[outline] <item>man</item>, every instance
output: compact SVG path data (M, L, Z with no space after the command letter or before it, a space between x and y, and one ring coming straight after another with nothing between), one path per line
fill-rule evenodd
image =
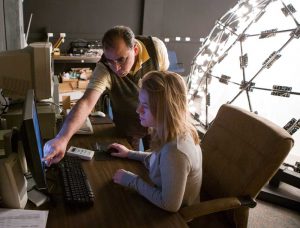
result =
M138 143L140 138L147 138L148 134L148 129L140 125L140 121L136 109L138 105L138 93L140 81L144 74L152 70L167 70L169 66L169 62L166 48L163 42L157 38L153 37L136 37L130 28L123 26L116 26L109 30L105 33L102 40L103 54L93 73L89 84L83 96L72 109L65 121L61 129L55 138L47 142L44 147L45 159L48 165L59 162L64 156L68 142L81 126L92 110L103 92L108 89L112 107L114 121L116 125L117 130L127 138L133 149L138 150Z

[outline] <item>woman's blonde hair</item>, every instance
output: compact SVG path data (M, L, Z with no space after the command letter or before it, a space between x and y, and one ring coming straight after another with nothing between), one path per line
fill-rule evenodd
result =
M196 130L189 120L190 120L190 116L187 105L187 92L186 85L182 77L177 73L165 71L152 71L143 76L141 89L147 92L148 96L149 108L154 118L156 125L152 133L151 149L158 149L166 143L173 140L178 136L184 136L190 133L197 145L200 141Z

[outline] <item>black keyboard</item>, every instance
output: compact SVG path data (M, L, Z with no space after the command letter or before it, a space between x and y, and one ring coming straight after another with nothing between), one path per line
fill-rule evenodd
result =
M94 194L92 190L89 182L87 178L81 165L81 160L78 158L69 156L65 156L65 157L59 164L59 168L63 184L64 198L67 204L73 205L88 206L93 205L94 199Z

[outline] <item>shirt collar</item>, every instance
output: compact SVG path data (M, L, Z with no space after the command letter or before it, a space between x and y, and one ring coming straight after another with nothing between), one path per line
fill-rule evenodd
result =
M142 64L146 62L146 61L150 59L150 57L146 48L144 44L140 41L136 39L136 43L138 48L138 54L135 66L135 68L129 72L134 75L136 72L142 68Z

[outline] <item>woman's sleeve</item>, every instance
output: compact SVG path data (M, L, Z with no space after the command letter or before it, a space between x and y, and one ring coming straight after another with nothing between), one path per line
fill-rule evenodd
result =
M128 158L134 160L142 161L143 162L147 156L151 155L151 153L149 152L132 151L131 151L129 151L128 154Z
M157 206L165 210L169 211L174 212L178 211L181 206L185 190L186 183L188 174L190 170L190 164L186 156L182 153L176 150L174 151L167 151L163 153L160 159L160 166L162 186L161 188L156 187L150 185L144 181L138 176L129 172L123 176L121 184L134 189L151 202Z

